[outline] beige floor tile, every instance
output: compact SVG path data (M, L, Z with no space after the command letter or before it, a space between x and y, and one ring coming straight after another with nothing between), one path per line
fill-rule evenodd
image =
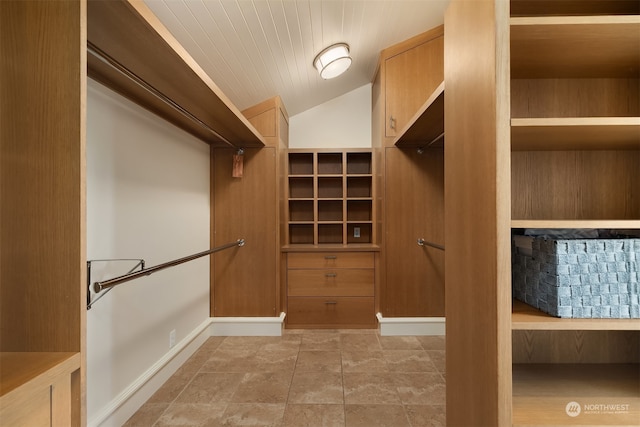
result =
M326 351L333 350L340 350L341 346L340 333L322 332L315 332L311 333L303 333L300 350L322 350Z
M294 368L295 368L298 355L298 349L293 350L286 348L279 348L281 349L260 350L254 357L255 367L249 370L252 372L278 372L282 371L293 372Z
M215 425L219 425L221 419L227 407L227 403L207 404L181 403L173 403L162 415L154 427L181 426L192 426Z
M380 337L377 330L285 330L282 337L212 337L179 369L125 425L129 427L155 425L159 427L178 425L217 427L221 426L336 427L350 426L427 427L445 425L445 395L446 365L444 337Z
M377 336L373 334L341 334L340 338L341 340L341 349L348 351L378 351L382 349L379 341Z
M401 402L392 375L385 373L343 373L344 389L344 398L346 404L400 404Z
M395 350L423 350L423 347L415 336L380 336L378 338L382 349Z
M404 407L412 427L446 427L446 411L444 406L434 405L409 405Z
M185 388L175 401L178 403L212 403L229 402L244 378L245 374L241 373L199 373L194 376L192 380Z
M344 400L343 395L342 375L339 373L329 373L299 372L295 371L289 393L288 403L313 404L342 404Z
M286 403L292 376L292 372L272 372L270 373L250 373L246 374L236 390L232 398L232 403Z
M393 375L393 380L401 400L403 404L424 405L444 405L446 398L445 385L444 381L439 373L397 373Z
M375 372L388 372L388 370L382 351L342 351L342 366L343 372L366 372L370 373Z
M346 427L410 427L409 421L402 405L345 405L345 409Z
M157 404L151 403L145 403L122 427L146 427L151 426L158 420L165 410L169 407L169 403L161 403Z
M295 368L297 372L341 372L342 367L341 352L339 351L324 351L311 350L307 351L299 351L297 362Z
M202 367L200 372L239 372L243 373L260 371L259 363L256 359L257 349L241 348L236 349L228 349L224 350L220 349L216 350L209 359Z
M434 365L439 372L446 372L446 355L445 351L429 350L427 353L431 359Z
M280 427L283 419L285 404L258 404L254 403L246 404L242 404L230 403L227 407L222 419L221 425L226 427L245 426L274 427Z
M444 351L446 343L444 336L417 336L416 338L422 346L424 350L440 350Z
M181 367L155 392L147 402L148 403L172 403L190 382L195 374Z
M390 372L438 372L427 352L423 350L383 350L383 356Z
M285 410L283 427L345 427L344 405L339 405L313 404L314 405L294 404L288 404Z

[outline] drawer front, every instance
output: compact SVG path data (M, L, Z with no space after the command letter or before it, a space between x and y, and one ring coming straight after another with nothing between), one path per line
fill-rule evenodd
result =
M374 297L289 297L288 302L287 322L291 326L298 325L345 326L359 326L366 327L375 325L374 301Z
M289 270L287 275L288 283L288 296L374 296L374 269L300 269L298 270Z
M289 253L287 261L289 269L297 269L331 268L374 268L374 252L306 252L304 253Z

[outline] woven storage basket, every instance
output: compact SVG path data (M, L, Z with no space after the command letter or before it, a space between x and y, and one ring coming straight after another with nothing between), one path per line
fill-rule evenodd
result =
M534 237L532 244L532 256L520 253L514 247L513 264L513 293L515 298L556 317L567 318L640 318L639 289L640 239L548 239L541 237Z

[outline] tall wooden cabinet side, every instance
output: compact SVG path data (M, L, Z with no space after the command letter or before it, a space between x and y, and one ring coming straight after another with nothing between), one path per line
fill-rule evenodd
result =
M509 104L509 3L505 1L463 1L453 0L445 15L446 38L445 53L445 215L446 276L447 426L511 426L511 318L509 157L510 153Z
M86 424L85 404L85 330L86 314L85 195L86 3L82 1L2 1L0 5L0 132L0 309L0 351L5 352L25 352L29 354L52 352L64 352L80 355L73 358L75 366L65 380L72 384L65 411L71 411L71 425Z
M288 115L280 97L274 97L241 112L264 138L267 147L260 149L245 149L243 156L243 177L233 178L232 173L233 156L237 154L237 150L232 149L212 148L211 173L211 222L211 237L212 247L243 238L248 242L243 247L217 253L211 257L211 316L275 316L281 311L283 305L280 281L281 267L280 247L283 222L283 180L281 176L281 164L288 139ZM261 281L255 281L255 277L260 277Z
M444 241L443 231L444 189L443 148L425 150L419 154L413 149L401 149L393 146L396 133L406 126L444 78L444 26L439 26L417 36L382 50L372 88L372 146L380 155L379 173L376 177L378 184L378 200L379 240L381 247L379 309L386 317L427 316L444 317L444 255L441 251L417 245L419 238L442 245Z

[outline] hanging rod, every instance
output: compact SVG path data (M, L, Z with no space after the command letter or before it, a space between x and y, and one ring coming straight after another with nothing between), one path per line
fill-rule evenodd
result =
M158 271L184 263L216 252L236 246L240 247L245 245L245 239L238 239L236 242L225 244L212 249L164 263L156 266L141 270L104 281L94 283L93 288L96 293L101 292L102 290L110 288L125 282L131 281L140 277L150 275Z
M190 120L194 122L231 147L236 148L230 141L201 120L148 83L89 41L87 41L87 53L106 64L138 85L172 108L177 111Z
M444 132L443 132L427 143L423 146L418 147L417 152L419 154L423 154L425 149L429 148L439 140L445 136Z
M417 240L417 244L420 246L427 246L431 247L444 251L445 249L446 248L442 245L437 244L432 242L426 241L426 240L422 238L418 238Z

